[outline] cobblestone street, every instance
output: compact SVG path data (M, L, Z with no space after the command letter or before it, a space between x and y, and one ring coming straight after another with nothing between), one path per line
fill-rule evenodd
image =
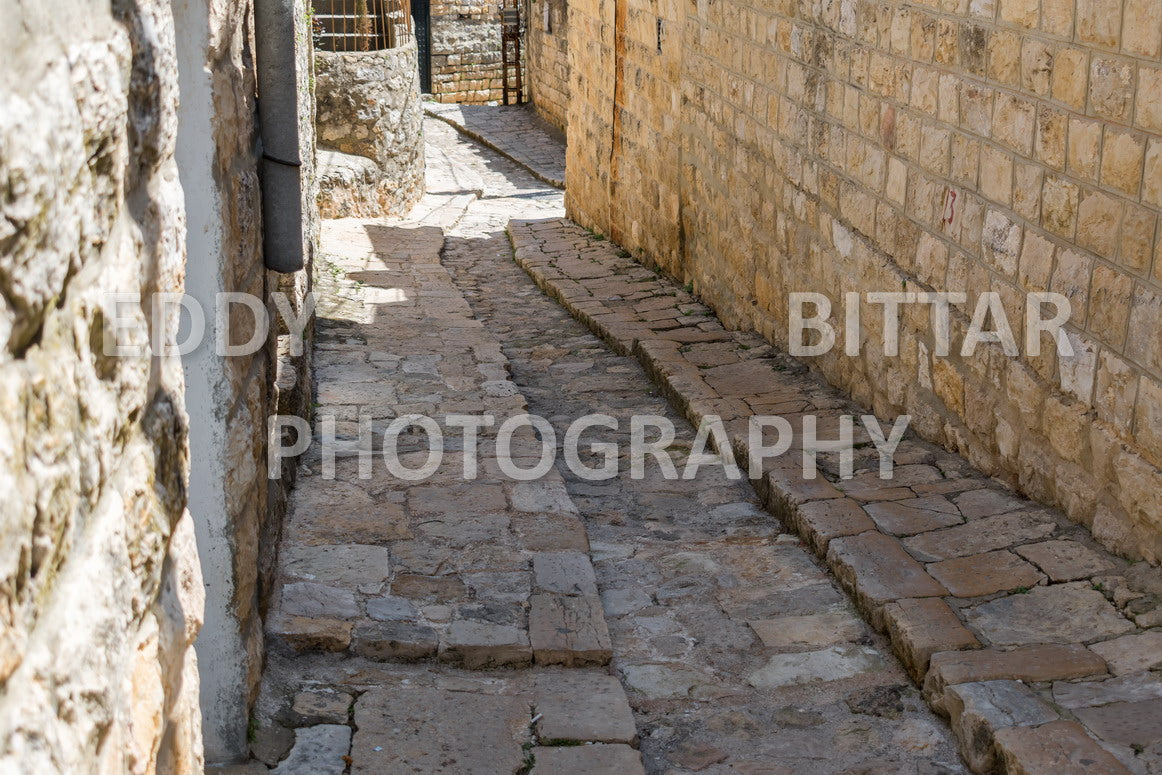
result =
M696 421L713 413L724 419L736 454L745 455L745 421L753 414L819 415L820 437L831 438L840 416L862 411L754 334L727 331L689 292L635 262L614 245L565 221L561 190L454 129L455 120L425 119L428 194L403 221L326 220L317 343L317 414L316 441L332 434L341 452L328 460L317 442L305 456L282 542L275 599L267 620L268 659L252 731L253 771L297 775L422 773L576 775L787 775L803 773L954 773L1005 765L1013 772L1158 772L1162 755L1162 683L1154 672L1161 652L1158 572L1115 559L1059 514L1019 498L950 453L907 437L895 451L896 479L881 482L867 433L858 431L854 479L839 480L837 457L821 454L819 479L804 480L781 459L770 462L757 488L706 465L690 480L665 478L656 464L635 480L623 458L619 477L599 483L578 478L561 460L540 480L514 481L495 452L497 426L480 429L479 477L464 481L464 446L446 434L442 467L414 483L391 473L371 447L395 417L529 413L547 418L560 438L577 417L602 412L620 420L620 430L601 437L627 446L631 415L663 415L678 429L667 451L680 469L694 448ZM398 438L404 465L418 469L427 457L426 439L414 426ZM549 167L561 141L537 134L527 164ZM536 438L517 436L515 456L525 468L540 454ZM494 144L518 159L522 126ZM475 133L504 122L494 108Z

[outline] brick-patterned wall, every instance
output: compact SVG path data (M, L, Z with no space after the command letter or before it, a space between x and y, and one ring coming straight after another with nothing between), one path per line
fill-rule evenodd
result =
M440 102L481 104L502 99L501 45L499 15L499 3L495 0L437 0L431 4L430 40L432 94Z
M568 0L534 0L524 5L526 15L527 77L529 98L538 114L562 131L566 130L569 95L568 24Z
M569 47L572 60L568 207L571 215L689 282L731 324L755 329L786 345L789 291L817 291L831 297L840 338L834 351L813 361L828 379L883 415L910 413L913 428L1083 522L1107 545L1131 557L1162 558L1162 248L1156 234L1162 191L1162 0L927 0L923 3L828 0L821 2L570 0ZM1022 339L1026 291L1059 290L1073 301L1069 332L1076 356L1058 358L1047 338L1041 356L1007 357L991 343L962 359L958 350L979 292L998 291L1015 334ZM914 305L901 316L899 357L882 355L882 308L864 305L859 356L844 356L842 305L845 291L967 291L969 304L953 308L953 356L937 358L927 306Z

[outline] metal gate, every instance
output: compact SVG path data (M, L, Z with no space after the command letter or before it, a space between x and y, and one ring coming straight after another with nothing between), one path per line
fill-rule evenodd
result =
M413 0L412 9L419 67L419 71L421 94L432 94L430 27L430 5L429 0Z

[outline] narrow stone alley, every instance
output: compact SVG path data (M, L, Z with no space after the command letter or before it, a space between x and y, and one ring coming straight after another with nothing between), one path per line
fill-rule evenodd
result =
M426 119L427 195L406 219L326 221L316 355L317 399L316 442L333 433L339 452L330 460L317 442L305 456L280 552L278 587L267 620L268 659L251 734L254 771L296 775L427 773L632 775L964 772L957 743L975 768L993 766L995 717L1008 714L1002 755L1037 772L1050 760L1111 773L1139 753L1120 740L1117 719L1162 701L1162 683L1145 670L1154 642L1139 641L1134 577L1065 519L1003 490L953 455L909 438L896 450L897 480L874 479L875 450L861 445L854 479L833 485L836 459L819 456L826 479L792 483L775 467L758 490L707 465L692 480L666 478L656 464L634 480L624 459L618 477L599 483L578 478L560 460L539 480L514 481L495 452L497 426L480 428L479 477L466 481L464 445L447 433L442 466L422 482L403 479L378 454L384 429L404 415L540 415L561 438L575 418L601 412L621 422L601 439L628 445L630 416L666 416L678 430L667 451L680 468L696 445L690 418L715 410L730 425L752 414L820 414L821 437L853 406L755 335L726 331L697 300L564 219L562 192L514 162L471 140L442 120ZM414 426L398 436L402 464L418 470L428 457L426 437ZM540 456L536 438L517 435L515 459L526 469ZM981 647L981 659L928 664L931 654ZM1041 625L1056 610L1079 622L1077 639L1057 620ZM1107 669L1128 687L1065 681L1106 677ZM1074 719L1110 733L1099 747ZM1137 772L1156 772L1156 750L1138 759ZM718 392L699 395L683 367ZM646 348L635 325L665 340ZM966 572L963 556L986 556ZM1043 741L1018 733L1034 724ZM555 140L539 135L539 157Z

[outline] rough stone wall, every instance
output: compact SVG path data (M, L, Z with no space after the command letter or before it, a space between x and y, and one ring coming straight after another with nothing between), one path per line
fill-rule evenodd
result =
M340 53L319 52L316 57L317 130L321 149L319 207L323 217L373 217L398 214L407 210L423 193L424 165L422 119L416 43L412 41L397 48L372 52Z
M1162 200L1162 4L1157 0L927 0L917 3L828 0L819 2L572 0L570 7L569 213L685 280L729 322L786 345L789 291L816 291L831 298L840 339L830 354L812 361L829 379L881 414L910 413L912 427L1086 524L1108 546L1131 557L1162 560L1162 248L1156 234ZM1026 291L1050 290L1070 296L1074 310L1068 329L1076 357L1059 359L1046 336L1041 356L1008 357L993 343L962 359L958 350L979 292L998 291L1018 341L1023 338ZM882 309L864 305L859 356L844 356L843 292L900 291L967 291L969 304L954 307L951 357L937 357L928 306L914 305L900 319L900 356L883 356Z
M502 100L501 39L500 35L499 4L496 0L437 0L430 5L430 40L432 95L440 102L479 104Z
M0 512L0 771L16 773L202 773L197 663L191 646L202 620L203 588L186 500L189 462L181 364L177 357L107 356L104 342L119 317L139 343L158 333L148 311L158 295L182 290L185 223L175 161L177 74L170 4L149 0L107 3L4 0L0 40L6 53L0 69L0 460L4 504ZM140 293L141 303L115 304L114 293ZM162 316L173 343L177 313Z
M569 93L568 24L568 0L531 0L526 6L526 76L529 98L538 114L562 131L566 130L568 114Z

